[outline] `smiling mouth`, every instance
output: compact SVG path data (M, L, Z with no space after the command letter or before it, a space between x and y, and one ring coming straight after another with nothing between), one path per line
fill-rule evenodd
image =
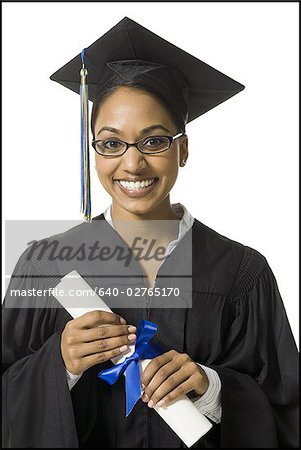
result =
M150 187L158 181L160 179L157 177L152 177L154 178L150 178L137 181L119 180L115 180L117 183L125 189L131 191L140 191L141 189L145 189L145 190Z
M117 185L118 185L120 190L124 193L131 197L141 197L148 194L149 193L153 190L155 185L158 183L159 179L158 177L151 177L153 178L139 179L141 180L132 181L123 179L119 180L114 180Z

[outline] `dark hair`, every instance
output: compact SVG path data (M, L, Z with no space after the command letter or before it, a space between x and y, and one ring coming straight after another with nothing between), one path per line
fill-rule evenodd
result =
M146 92L158 99L169 112L179 132L185 133L185 128L186 122L182 119L179 116L173 108L163 99L161 95L153 89L147 86L137 83L133 81L127 80L116 84L106 89L101 91L95 102L93 103L91 115L91 127L93 138L95 140L94 130L95 122L97 114L101 106L108 97L115 92L118 88L123 86L128 87L134 88Z

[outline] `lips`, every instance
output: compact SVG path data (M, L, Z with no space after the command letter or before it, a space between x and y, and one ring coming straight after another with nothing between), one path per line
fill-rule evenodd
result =
M159 179L158 177L150 177L152 178L136 179L125 179L115 180L116 183L120 190L126 194L131 197L141 197L147 194L153 190L155 185L158 183Z
M144 188L146 188L154 183L156 178L148 178L146 179L134 181L124 180L118 180L118 181L124 188L132 190Z

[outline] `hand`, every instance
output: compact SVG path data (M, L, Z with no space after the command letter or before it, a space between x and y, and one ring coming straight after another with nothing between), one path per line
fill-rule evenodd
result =
M141 376L141 381L144 392L142 399L144 402L148 402L148 407L159 406L166 406L179 397L190 392L196 395L203 395L208 388L209 382L205 372L198 366L197 366L187 354L172 350L153 359L147 366Z
M128 352L130 344L134 343L136 339L136 327L126 325L126 321L118 315L108 312L96 310L84 314L78 318L68 321L62 333L61 340L61 352L64 363L67 370L76 375L80 374L92 366L106 361L121 354Z

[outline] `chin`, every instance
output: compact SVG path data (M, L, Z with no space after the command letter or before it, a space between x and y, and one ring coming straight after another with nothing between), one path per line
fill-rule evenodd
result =
M155 209L160 203L159 201L154 203L150 204L150 202L138 201L132 202L123 202L116 199L115 201L118 203L121 208L129 213L134 214L141 216L145 215L149 213Z
M123 210L124 209L128 212L132 214L135 214L141 216L145 215L151 212L154 208L136 207L129 207L123 206Z

